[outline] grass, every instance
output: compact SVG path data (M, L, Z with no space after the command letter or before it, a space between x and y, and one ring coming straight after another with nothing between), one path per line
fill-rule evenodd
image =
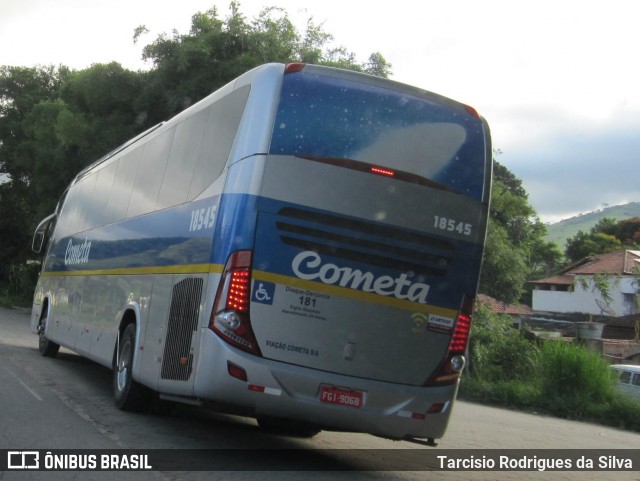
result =
M499 406L543 413L569 419L589 421L624 429L640 432L640 402L617 391L615 375L605 360L599 354L588 351L581 344L552 340L535 343L525 340L516 329L504 328L511 323L508 319L485 311L481 308L474 318L475 327L470 342L470 370L464 374L460 387L459 397L466 400Z

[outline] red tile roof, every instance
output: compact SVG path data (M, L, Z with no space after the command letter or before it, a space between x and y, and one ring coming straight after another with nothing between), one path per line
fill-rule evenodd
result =
M529 283L536 284L543 284L566 285L572 285L574 282L574 277L570 275L559 275L547 278L536 281L532 281Z
M640 268L640 251L634 250L625 250L597 255L585 258L562 271L559 275L531 282L535 284L573 284L575 275L591 275L598 274L621 275L633 275L635 270Z
M640 269L640 251L626 250L597 255L586 258L570 267L564 272L569 274L580 275L606 274L621 275L629 275L634 273L634 266Z
M532 310L529 306L522 304L517 305L511 304L506 304L487 295L482 294L478 294L476 300L488 306L494 313L514 315L525 315L532 314Z

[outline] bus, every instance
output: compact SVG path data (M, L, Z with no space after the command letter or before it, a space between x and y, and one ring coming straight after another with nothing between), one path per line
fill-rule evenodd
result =
M30 322L43 356L55 356L61 345L113 370L114 404L122 410L144 411L151 398L203 406L256 418L262 428L311 436L323 429L360 432L433 444L446 430L463 367L486 234L492 159L488 124L473 108L418 88L360 73L306 64L265 64L246 73L179 114L132 139L78 173L58 203L55 212L36 227L32 248L44 255Z

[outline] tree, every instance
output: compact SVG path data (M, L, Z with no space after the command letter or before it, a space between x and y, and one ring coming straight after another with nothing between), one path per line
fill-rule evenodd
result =
M640 244L640 218L627 219L618 222L611 218L603 218L587 233L580 231L571 238L567 240L565 251L565 256L569 263L574 263L586 257L616 251L625 248L637 248Z
M193 15L191 30L185 34L174 31L171 37L163 33L143 48L143 58L152 62L154 66L145 79L147 86L144 103L156 108L150 110L150 117L158 121L175 114L250 69L267 62L304 62L339 67L386 77L391 74L391 66L379 52L373 53L365 63L359 63L354 54L343 47L330 47L334 37L311 17L307 21L304 32L299 32L289 18L285 10L274 7L264 8L257 17L249 22L241 12L239 3L234 0L231 4L231 14L222 20L216 8ZM143 25L135 30L134 40L138 40L147 30Z
M615 236L622 244L622 245L635 248L640 246L640 217L635 217L633 218L625 219L613 224L613 225L606 227L603 226L600 230L601 232Z
M232 1L228 17L222 19L215 8L194 14L190 31L184 35L176 31L170 35L162 34L142 49L143 57L154 64L149 72L130 72L117 63L99 64L75 72L63 66L29 68L0 66L0 180L0 233L3 242L0 248L0 283L6 283L12 264L22 265L29 255L29 240L37 221L54 210L57 201L77 172L123 142L149 127L172 116L253 67L268 62L306 61L337 66L384 76L390 75L391 66L380 53L372 54L367 63L358 63L354 55L343 47L328 47L333 37L310 18L303 33L298 31L284 10L273 7L264 9L253 21L242 15L238 1ZM148 31L143 25L134 30L133 41L138 42Z
M29 252L29 241L34 220L40 210L38 177L43 165L34 165L33 158L41 153L46 153L52 157L56 155L55 147L52 152L46 152L51 136L49 131L41 131L36 128L36 118L40 116L44 121L38 125L47 125L51 120L60 86L68 71L63 68L43 67L31 68L3 66L0 70L0 176L4 182L0 184L0 237L2 241L0 249L0 283L7 284L16 261L23 264Z
M545 241L546 228L528 201L528 196L520 180L504 166L495 161L494 166L494 180L491 197L491 205L486 246L480 285L480 291L507 303L518 302L524 294L527 281L542 277L553 271L559 264L562 256L555 244Z
M23 122L36 105L42 102L57 100L59 88L67 69L56 69L52 67L45 67L32 68L1 66L0 71L0 173L7 174L15 182L30 182L30 172L28 166L22 161L20 145L29 138L29 134L23 130Z

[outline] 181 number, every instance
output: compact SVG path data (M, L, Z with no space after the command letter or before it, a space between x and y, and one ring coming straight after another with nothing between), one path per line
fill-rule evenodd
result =
M470 236L472 232L472 225L468 223L459 222L454 219L446 218L447 217L434 216L434 227L440 230L451 232L456 232L462 235Z

